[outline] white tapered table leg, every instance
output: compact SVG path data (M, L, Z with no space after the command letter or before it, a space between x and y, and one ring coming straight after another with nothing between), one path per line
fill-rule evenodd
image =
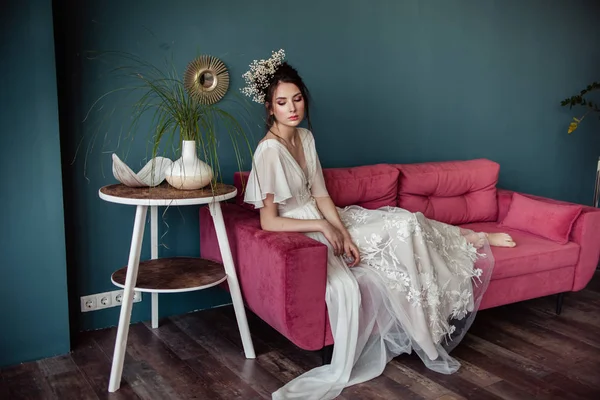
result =
M158 328L159 324L158 321L159 317L158 312L158 293L156 292L152 292L151 295L151 302L152 322L152 328L154 329Z
M120 313L119 322L115 344L109 386L109 392L115 392L120 386L129 328L133 301L134 289L137 277L144 230L145 221L147 212L147 206L142 206L138 205L136 211L127 269L125 286Z
M209 203L209 207L214 223L220 250L232 299L237 322L246 358L255 359L255 353L252 340L248 326L247 319L235 268L221 210L220 202L214 202Z
M151 259L158 259L158 206L151 206ZM159 325L158 320L159 316L158 309L158 293L154 292L151 295L151 304L152 324L152 328L158 328Z

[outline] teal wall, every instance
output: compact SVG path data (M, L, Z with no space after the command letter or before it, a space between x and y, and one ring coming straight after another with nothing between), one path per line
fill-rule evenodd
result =
M3 55L2 94L8 105L2 104L3 129L14 134L1 136L4 171L18 171L7 182L25 179L33 185L24 192L6 192L12 206L2 241L14 246L2 268L1 298L19 302L25 311L2 309L10 332L1 345L18 348L18 341L28 337L48 354L66 348L68 340L64 306L64 257L55 84L59 100L69 293L71 325L76 331L117 325L118 308L80 314L78 296L114 289L109 274L126 263L135 209L101 201L97 195L100 186L112 183L110 153L124 154L126 146L117 146L120 127L127 125L130 100L117 95L105 104L104 113L93 113L83 122L89 107L101 94L122 84L105 74L111 66L85 57L87 51L114 50L133 52L156 64L171 55L180 72L198 52L216 55L229 66L232 92L243 86L241 76L252 60L267 57L273 49L285 48L290 62L299 68L313 95L312 117L318 149L325 168L384 162L417 162L485 157L501 163L500 186L584 204L591 203L596 163L600 150L599 120L590 118L571 137L565 133L572 114L558 103L600 77L600 26L595 21L600 7L597 1L382 1L180 1L145 1L143 7L137 3L111 0L81 3L73 0L53 1L58 82L53 82L52 25L48 2L35 6L12 6L3 12ZM161 255L199 255L198 207L166 209L160 223ZM218 289L204 292L161 297L161 316L228 303L228 296ZM134 169L140 168L147 153L143 134L151 129L146 120L126 159ZM221 159L226 182L238 167L224 139ZM133 321L150 318L150 302L148 298L134 306ZM252 140L260 138L261 107L253 103ZM32 334L48 327L48 318L60 323L50 330L63 340L47 340L47 333ZM111 117L94 142L90 140L99 122L110 111ZM34 150L34 163L23 164L22 149L28 145ZM39 298L16 296L34 288L45 309L38 310ZM141 258L149 258L149 228ZM39 251L25 252L34 241ZM29 357L14 351L13 360Z
M51 0L36 0L27 2L3 4L0 14L0 109L0 168L3 178L1 196L4 207L0 237L2 260L0 264L0 367L65 353L69 350L69 332L63 203L56 78L54 59L53 27Z
M131 147L117 146L119 131L128 121L128 99L116 95L104 103L104 113L93 113L81 123L93 102L102 94L123 84L105 73L114 65L84 58L87 51L115 50L132 52L156 64L171 55L181 74L197 52L215 55L229 65L232 92L243 86L241 75L253 59L268 57L273 49L285 48L289 62L298 67L313 94L313 127L324 167L337 167L383 162L415 162L486 157L501 163L500 186L571 201L590 204L600 143L599 122L590 119L571 137L565 133L572 114L559 102L600 77L600 27L597 23L598 1L515 1L261 1L147 1L142 8L126 2L109 0L74 6L78 23L70 26L70 70L64 90L71 91L68 158L84 138L76 163L69 167L69 184L75 188L72 201L74 253L73 297L112 289L110 273L127 261L134 208L101 202L97 194L99 186L112 183L110 154L115 149L120 156L129 148L127 161L135 170L143 166L150 126L142 125L141 134ZM163 242L162 255L199 255L197 206L166 210L160 228ZM217 289L209 292L164 296L162 315L213 306L229 300ZM79 315L81 330L117 324L117 308ZM230 181L237 166L224 139L222 159L226 181ZM92 151L82 157L100 119L111 111L110 125L100 129ZM261 136L262 106L253 103L253 141ZM148 298L134 306L133 320L147 319L151 315ZM142 258L150 257L148 228Z

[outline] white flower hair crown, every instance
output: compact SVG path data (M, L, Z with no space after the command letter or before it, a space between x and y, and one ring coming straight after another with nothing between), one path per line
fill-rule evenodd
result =
M275 73L278 67L282 64L285 57L285 51L281 48L278 52L273 51L270 59L257 61L255 59L250 65L250 70L243 74L242 76L245 80L247 86L241 89L242 93L249 97L252 97L253 101L262 104L265 102L265 96L264 91L268 86L272 77Z

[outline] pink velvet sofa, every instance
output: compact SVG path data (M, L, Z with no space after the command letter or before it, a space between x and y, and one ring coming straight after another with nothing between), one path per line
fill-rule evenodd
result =
M500 165L490 160L475 160L410 164L382 164L345 168L324 169L325 180L332 199L337 206L342 207L355 204L371 209L387 206L398 206L440 221L479 231L510 233L518 244L515 248L492 248L496 263L491 282L481 304L483 309L550 295L558 295L557 313L559 313L564 292L582 290L590 280L598 264L600 253L600 209L533 196L497 188ZM223 213L246 307L299 347L306 350L318 350L333 343L325 304L326 270L326 247L300 233L278 233L261 230L258 211L243 202L243 184L249 175L245 172L234 176L238 192L236 203L223 204ZM221 262L212 220L206 206L200 209L200 246L201 256Z

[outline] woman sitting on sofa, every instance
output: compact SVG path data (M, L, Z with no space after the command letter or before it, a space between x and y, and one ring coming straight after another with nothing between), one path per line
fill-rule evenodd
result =
M310 129L308 90L296 70L284 61L281 51L273 54L272 58L258 62L244 75L249 85L243 91L260 103L264 103L267 113L267 132L255 150L252 169L247 184L244 201L259 208L262 229L272 231L300 232L328 246L328 260L326 302L335 345L331 363L311 370L289 382L272 395L274 399L334 399L346 387L374 378L381 374L389 361L400 354L415 351L430 369L447 374L455 372L461 365L448 354L458 343L472 323L494 267L489 246L516 246L511 237L503 233L478 233L429 219L422 214L394 207L370 210L355 206L337 208L328 195L312 132L299 126L306 115Z

